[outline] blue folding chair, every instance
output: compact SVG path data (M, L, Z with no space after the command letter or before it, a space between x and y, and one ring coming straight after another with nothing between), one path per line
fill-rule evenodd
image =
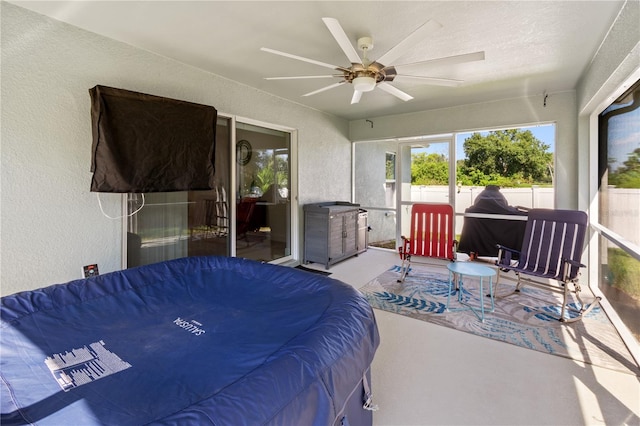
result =
M579 269L584 266L581 261L588 221L587 214L581 211L567 210L533 209L529 211L522 249L516 250L498 245L499 252L497 264L499 270L494 294L498 297L505 297L520 292L521 287L528 285L563 294L563 300L559 320L565 322L578 321L595 306L600 299L595 297L595 301L585 306L580 296ZM517 277L517 282L514 292L506 295L498 295L498 289L501 273L514 271ZM571 306L570 301L570 293L574 293L578 303ZM517 263L511 261L514 253L519 255Z

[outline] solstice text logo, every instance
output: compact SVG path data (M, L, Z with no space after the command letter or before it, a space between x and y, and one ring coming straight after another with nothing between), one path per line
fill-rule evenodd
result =
M194 320L189 321L181 319L179 316L177 319L172 322L179 327L197 336L200 336L206 332L204 329L200 328L202 324Z

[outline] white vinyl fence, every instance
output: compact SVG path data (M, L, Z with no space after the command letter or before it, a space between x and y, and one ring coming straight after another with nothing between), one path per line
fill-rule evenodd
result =
M627 189L609 188L607 195L609 199L609 209L608 216L600 219L600 222L632 243L640 245L640 189ZM554 208L554 188L544 188L535 186L530 188L505 188L500 190L508 201L509 205L530 208ZM378 209L369 210L369 225L372 229L369 235L369 243L395 240L396 230L396 215L393 209ZM414 186L410 187L412 202L450 203L448 186ZM477 196L485 187L461 187L457 189L455 202L457 214L461 214L469 207L473 205ZM463 218L459 215L456 219L456 233L460 234L462 230ZM390 201L395 199L395 192L391 192L387 197ZM408 232L409 224L403 223L404 228L401 233ZM410 209L402 209L406 220Z
M506 188L499 190L508 201L509 205L530 208L554 208L554 188L533 186L529 188ZM448 187L444 186L417 186L413 185L411 188L411 200L418 202L438 202L449 203ZM484 189L484 187L459 187L456 194L456 208L457 212L464 212L464 210L474 204L476 198Z
M600 221L613 231L619 234L629 241L635 244L640 244L640 189L608 188L607 194L609 209L607 217L601 217ZM504 188L500 190L507 200L509 205L529 208L554 208L554 188L534 186L530 188ZM448 186L417 186L413 185L411 189L411 201L419 202L449 203ZM466 209L474 204L475 199L485 187L458 187L455 203L457 213L463 213ZM462 228L462 220L458 219L456 223L456 233L460 233Z

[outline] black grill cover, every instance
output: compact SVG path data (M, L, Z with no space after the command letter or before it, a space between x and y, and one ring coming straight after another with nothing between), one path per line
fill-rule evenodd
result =
M522 246L527 220L511 220L465 217L458 247L459 252L467 253L474 252L479 256L487 256L494 257L498 255L497 243L516 250L520 250ZM508 205L506 198L499 191L499 186L489 185L477 197L473 206L466 209L464 213L477 213L522 216L527 216L527 212Z
M213 188L217 111L214 107L103 86L96 86L90 90L93 141L91 167L92 175L91 192L135 193L198 190L207 190Z

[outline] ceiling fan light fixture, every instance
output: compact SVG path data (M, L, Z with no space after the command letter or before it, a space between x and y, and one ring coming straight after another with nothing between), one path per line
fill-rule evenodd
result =
M367 92L371 91L375 88L376 84L376 79L372 77L368 76L360 76L353 79L352 82L354 89L361 92Z

